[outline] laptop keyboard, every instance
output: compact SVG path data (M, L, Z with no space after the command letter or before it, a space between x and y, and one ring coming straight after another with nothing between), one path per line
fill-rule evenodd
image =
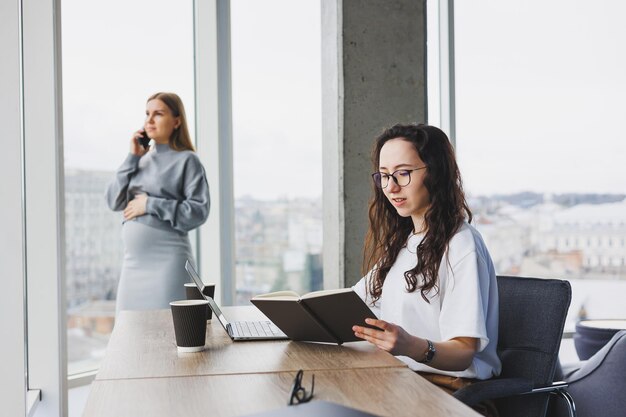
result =
M253 322L243 321L238 321L234 323L237 335L244 337L269 337L283 335L282 331L275 326L272 322L268 321L257 321Z

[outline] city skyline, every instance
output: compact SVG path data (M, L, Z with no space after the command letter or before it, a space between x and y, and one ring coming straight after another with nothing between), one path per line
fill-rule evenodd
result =
M617 295L626 287L626 195L545 195L525 193L469 200L475 215L474 223L490 249L497 273L527 276L555 277L569 279L575 289L570 314L570 324L583 304L590 315L598 317L615 317L625 313L621 301L605 296L607 291ZM68 352L70 372L78 372L91 365L101 357L114 321L115 294L122 260L122 214L111 212L104 202L104 190L114 171L91 171L67 169L65 179L66 295L68 322ZM235 198L235 267L236 303L245 305L252 296L276 290L290 289L302 293L323 288L323 224L321 199L289 198L265 201L248 198Z

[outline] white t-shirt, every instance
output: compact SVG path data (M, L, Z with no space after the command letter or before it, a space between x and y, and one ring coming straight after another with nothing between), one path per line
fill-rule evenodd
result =
M487 379L500 373L501 364L496 352L498 333L498 296L495 272L491 258L480 234L470 224L464 223L450 241L448 249L444 255L440 266L438 279L439 291L432 290L426 294L430 304L424 300L419 289L411 293L407 292L404 273L417 265L416 248L425 235L409 235L406 247L402 248L397 257L384 282L380 299L372 306L366 283L369 274L363 278L353 287L354 291L372 307L372 311L381 319L401 326L410 334L436 342L446 341L456 337L472 337L480 340L478 350L469 368L460 372L442 371L420 363L406 356L397 356L413 370L468 378Z

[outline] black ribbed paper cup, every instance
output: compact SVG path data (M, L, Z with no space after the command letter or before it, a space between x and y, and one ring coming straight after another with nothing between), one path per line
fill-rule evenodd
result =
M176 342L178 352L198 352L204 349L206 337L206 310L208 303L206 300L183 300L170 302L174 326Z
M199 289L197 287L194 283L185 283L186 297L187 300L193 300L197 299L204 300L200 293ZM215 284L209 283L210 284L205 284L204 293L208 296L212 298L214 297L215 289ZM211 308L207 305L207 320L212 320L212 312Z

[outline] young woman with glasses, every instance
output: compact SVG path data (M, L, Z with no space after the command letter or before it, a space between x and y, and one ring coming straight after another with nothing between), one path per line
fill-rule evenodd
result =
M356 324L353 328L355 335L397 356L411 368L451 392L478 379L486 379L499 374L501 367L496 351L498 332L498 302L496 278L492 261L480 234L469 224L472 215L465 198L453 148L444 132L431 125L397 125L382 132L375 142L372 157L375 172L372 176L374 193L369 208L369 224L364 253L364 270L368 273L353 288L372 308L379 320L366 319L367 324L379 330Z
M156 93L147 100L144 128L133 133L130 142L130 152L106 190L106 202L113 211L123 211L123 229L124 257L117 295L116 311L127 309L131 310L169 308L169 301L185 299L184 283L189 281L184 267L186 259L193 259L188 233L205 222L209 212L209 189L204 169L194 150L188 130L183 103L175 93ZM152 147L147 147L150 139L155 143Z

